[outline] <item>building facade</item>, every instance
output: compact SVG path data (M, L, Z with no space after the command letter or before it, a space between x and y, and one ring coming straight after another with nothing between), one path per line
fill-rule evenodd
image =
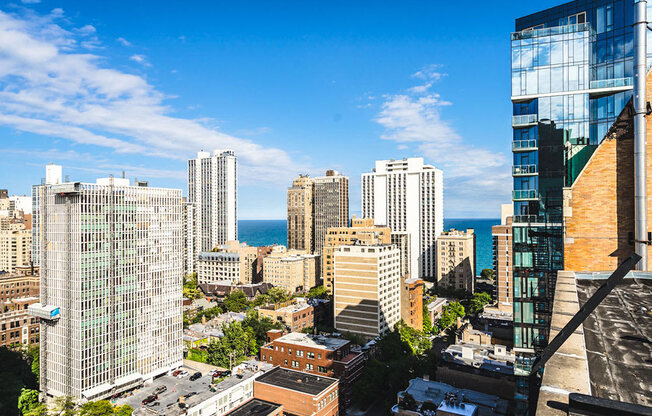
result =
M401 288L401 318L405 324L412 328L416 329L420 331L423 329L423 282L421 279L409 278L402 281Z
M39 301L39 276L11 273L0 273L0 345L9 347L21 345L21 346L38 345L40 336L39 319L28 314L28 306Z
M197 153L197 158L188 160L188 202L194 204L195 218L195 253L210 251L217 246L231 240L237 240L237 159L234 152L230 150L220 151L215 150L212 157L209 152L201 151Z
M230 282L234 284L249 284L256 283L263 277L258 271L259 256L257 247L252 247L237 241L230 241L225 244L216 247L214 252L204 252L199 254L197 267L198 279L198 284L205 284Z
M278 304L263 306L258 309L258 314L260 318L268 317L275 323L281 323L286 331L293 332L299 332L306 328L313 328L315 325L315 312L314 307L305 301L298 301L296 298L290 301Z
M307 291L311 288L317 285L320 279L320 265L319 256L302 251L296 250L287 250L282 246L276 246L272 253L263 258L263 281L284 289L290 293Z
M507 311L511 312L513 308L513 282L512 277L513 273L512 238L512 226L513 214L512 205L507 205L511 210L503 213L500 225L492 226L493 254L493 266L496 290L497 306L501 311Z
M436 240L443 230L443 172L433 166L424 164L423 158L408 158L401 160L386 160L376 161L374 172L362 174L362 217L367 218L374 218L375 224L390 227L393 232L408 232L410 237L410 272L413 277L434 279L436 275Z
M328 229L332 227L347 227L349 223L349 178L340 174L336 171L332 170L327 170L325 176L314 178L314 200L313 198L314 220L314 248L313 252L321 256L323 249L326 236Z
M535 355L548 345L551 314L558 271L564 268L563 188L572 186L632 95L633 77L633 2L603 1L589 3L577 0L517 19L511 38L513 157L513 264L514 346L517 354L515 368L516 375L527 375ZM526 392L524 380L520 380L519 395Z
M28 265L31 263L32 234L32 230L27 228L22 221L11 220L4 226L0 227L0 271L4 271L10 273L15 271L17 267Z
M357 218L353 216L350 227L333 227L329 228L326 235L322 253L322 273L324 286L328 293L332 294L333 290L334 260L334 253L339 246L344 245L350 245L354 243L367 245L384 244L389 244L391 241L391 231L389 227L379 227L374 225L374 219L369 219Z
M41 302L29 306L30 313L41 318L40 383L41 391L50 396L66 395L88 400L102 398L132 387L182 365L182 276L183 270L181 190L130 186L128 179L106 178L93 183L68 182L50 185L38 185L34 192L40 196L35 216L39 218L39 239L34 243L40 247Z
M310 253L314 252L313 229L314 224L313 215L314 180L307 175L301 175L293 181L293 186L287 190L287 248L293 250L302 250Z
M400 251L392 245L347 245L339 247L335 252L334 265L334 325L337 331L356 333L368 339L372 339L392 329L394 325L401 319L401 300Z
M476 243L474 229L469 229L463 231L452 229L449 231L443 232L439 237L437 241L437 282L438 286L470 292L474 292L474 282L476 270Z
M196 229L195 222L195 204L188 202L184 202L183 205L182 217L183 231L183 251L184 275L188 275L196 273L197 255L195 251L196 247L195 236Z

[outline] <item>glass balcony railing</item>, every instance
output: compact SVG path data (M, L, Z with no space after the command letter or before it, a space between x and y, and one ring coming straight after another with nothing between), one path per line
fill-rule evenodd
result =
M512 170L513 176L520 176L533 175L537 173L538 172L537 165L529 164L531 165L515 165Z
M514 190L513 193L513 199L514 201L521 200L534 200L538 199L538 194L537 190Z
M553 27L537 29L530 29L512 33L511 38L512 41L516 40L536 38L540 37L585 31L591 31L592 29L590 23L581 23L579 24L575 24Z
M517 215L513 216L513 223L543 223L545 222L545 218L541 216L533 215Z
M590 89L596 89L613 88L629 86L633 86L633 77L627 77L623 78L618 78L602 80L590 81Z
M513 151L517 152L518 151L527 151L536 150L537 148L537 140L535 139L529 139L525 140L514 140L512 143L512 147Z
M538 121L538 114L527 114L525 115L514 115L512 119L512 126L520 126L532 124L536 124Z

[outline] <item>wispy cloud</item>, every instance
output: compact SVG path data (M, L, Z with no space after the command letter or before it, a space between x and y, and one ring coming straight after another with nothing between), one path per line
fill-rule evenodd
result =
M120 37L116 39L116 41L124 46L128 47L131 46L131 42L122 37Z
M11 14L0 11L0 124L18 130L66 140L75 143L102 147L117 153L130 153L184 161L200 149L233 149L239 157L242 182L287 182L293 173L301 169L284 150L260 145L250 140L232 136L196 120L175 117L173 108L166 103L167 96L159 91L144 78L108 66L105 58L91 51L97 50L87 41L96 35L94 27L69 28L70 24L61 9L56 9L47 15L38 15L29 11Z
M146 66L150 66L150 65L147 61L146 57L144 55L140 54L132 54L129 59L142 65Z
M445 202L447 209L455 215L489 215L497 210L500 203L509 200L510 179L509 160L505 154L472 145L464 140L450 122L442 118L442 110L452 104L433 91L433 85L445 75L439 71L439 66L428 66L413 74L413 78L428 80L425 84L415 87L409 88L407 92L385 96L380 112L374 120L386 129L381 138L399 143L399 149L414 146L422 155L444 171L445 193Z
M41 0L22 0L20 1L24 4L36 4L41 2Z

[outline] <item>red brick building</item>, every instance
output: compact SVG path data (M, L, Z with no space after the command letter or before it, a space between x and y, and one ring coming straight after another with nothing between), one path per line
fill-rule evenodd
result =
M39 344L39 319L29 315L27 309L29 305L39 301L39 277L30 275L4 273L0 275L0 346L24 345Z
M263 306L258 309L259 318L267 317L271 319L275 322L279 322L283 324L285 329L289 332L298 332L305 328L310 328L315 326L315 320L314 307L306 302L293 299L294 300L273 305Z
M282 404L284 413L299 416L339 416L339 384L337 379L323 376L319 376L280 367L276 367L258 377L254 382L254 398L280 404Z
M351 403L352 387L363 371L365 359L363 354L359 351L354 350L350 341L341 338L318 336L295 332L284 335L281 331L273 330L268 332L268 343L261 347L260 357L262 361L275 365L316 375L332 377L339 379L340 399L340 409L343 410Z
M423 280L415 278L408 278L403 281L401 293L401 319L410 327L420 331L423 329Z

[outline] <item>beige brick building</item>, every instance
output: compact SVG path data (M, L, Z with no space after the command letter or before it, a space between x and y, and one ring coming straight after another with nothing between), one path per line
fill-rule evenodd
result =
M338 331L356 333L368 339L372 339L390 330L401 318L401 298L400 251L394 246L383 244L377 245L343 245L336 250L334 256L334 315L335 327Z
M282 323L287 331L292 332L298 332L305 328L314 327L314 307L309 304L305 300L297 300L296 298L290 301L278 304L263 306L258 309L258 314L260 318L267 317L273 321Z
M322 266L323 283L328 293L332 294L333 289L334 257L334 253L337 248L343 245L349 245L356 242L363 245L386 244L390 244L391 238L391 231L389 227L379 227L374 225L374 220L358 218L354 216L351 221L351 227L332 227L328 229L323 247Z
M327 232L332 227L344 227L348 226L349 220L349 181L348 177L341 175L336 171L332 170L326 170L326 176L314 178L314 197L313 201L314 219L314 247L313 252L321 256Z
M287 248L293 250L303 250L312 253L314 249L313 240L313 206L314 180L307 175L301 175L293 181L292 187L288 189L287 196Z
M17 267L30 264L31 258L32 232L22 221L8 221L0 230L0 271L14 272Z
M263 281L284 289L291 293L306 291L315 286L320 279L320 265L319 256L310 253L305 251L295 250L288 250L283 246L275 246L270 254L263 259Z
M262 260L258 253L258 248L247 245L238 241L230 241L217 247L214 252L199 253L197 270L198 276L198 283L211 283L227 281L238 284L247 284L259 282L262 278L258 265Z
M468 229L464 231L452 229L449 231L443 232L437 240L437 284L441 286L456 289L463 289L469 292L473 292L475 272L476 271L475 256L475 235L473 229Z
M493 248L493 256L495 280L497 303L497 307L502 311L511 311L513 300L512 269L513 265L512 254L512 246L513 242L512 229L512 215L503 215L500 225L496 225L492 227Z

